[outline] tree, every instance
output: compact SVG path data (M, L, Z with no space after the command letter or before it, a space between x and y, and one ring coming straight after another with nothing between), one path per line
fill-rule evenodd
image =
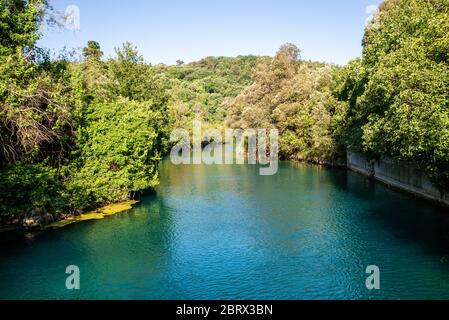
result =
M225 57L209 57L196 62L190 63L183 66L172 66L167 69L160 69L161 76L166 79L169 89L169 104L171 116L177 127L191 128L191 124L194 119L203 121L206 128L207 124L213 127L221 127L226 117L226 112L223 102L226 98L236 97L247 86L252 83L252 74L255 67L262 58L254 56L240 56L235 58Z
M348 75L341 93L343 98L349 101L349 129L350 147L362 151L371 158L389 157L397 160L411 162L429 174L430 177L442 187L449 187L449 95L448 91L449 81L449 0L387 0L381 5L374 22L367 27L363 41L364 47L362 61L350 64L346 69Z
M43 18L47 4L47 0L31 0L27 1L21 0L2 0L0 4L0 54L2 56L16 52L16 49L22 49L33 47L39 36L39 25Z
M154 99L155 103L159 103L160 107L164 108L166 104L166 97L163 89L157 79L155 71L150 65L146 64L144 59L139 53L136 47L127 41L120 48L116 48L116 58L108 60L108 66L109 76L111 80L109 90L112 95L126 97L132 100L144 101Z
M74 143L73 129L76 125L73 115L74 98L67 61L63 60L51 62L47 53L36 47L36 42L39 37L39 26L42 21L46 8L46 1L33 1L5 0L0 2L0 174L0 217L33 212L55 212L63 207L65 202L63 184L57 171L66 160Z
M296 45L290 43L286 43L281 46L277 54L279 56L284 56L289 60L293 61L297 61L300 59L300 55L301 51Z
M100 44L98 42L94 41L88 41L87 47L83 48L83 55L86 60L96 60L96 61L100 60L103 55L103 53L101 50Z
M166 115L167 99L163 82L159 81L156 70L146 63L130 43L117 50L117 58L101 61L102 52L98 43L91 40L83 51L85 59L81 62L74 62L64 58L50 59L50 55L36 47L39 27L44 13L44 1L32 1L4 0L0 4L0 107L0 219L25 220L28 215L52 216L61 212L77 212L129 198L139 191L154 187L158 182L157 165L162 155L166 152L170 120Z
M319 162L335 162L340 155L341 149L334 134L334 127L336 123L334 115L341 117L339 110L343 104L337 102L333 95L333 89L335 85L335 68L327 65L316 63L308 63L300 60L300 50L294 44L284 44L279 50L273 59L258 65L253 75L254 83L246 89L238 97L225 101L225 107L228 111L227 125L233 128L277 128L280 132L280 155L287 159L295 159Z
M46 1L29 1L7 0L1 2L0 11L1 18L0 25L1 36L0 44L0 164L31 158L41 159L49 157L51 161L59 161L65 152L70 139L63 139L64 143L60 143L59 138L65 135L71 124L72 119L70 113L72 98L70 89L66 61L60 61L50 65L48 55L35 47L35 43L39 36L38 30L46 8Z
M74 162L68 182L68 188L72 207L80 209L87 209L100 205L128 199L136 193L156 186L158 182L157 167L161 157L164 152L158 140L160 127L164 124L163 114L155 110L155 106L150 102L139 102L120 97L112 102L95 102L92 107L92 111L87 117L86 127L82 129L89 139L80 146L79 162Z

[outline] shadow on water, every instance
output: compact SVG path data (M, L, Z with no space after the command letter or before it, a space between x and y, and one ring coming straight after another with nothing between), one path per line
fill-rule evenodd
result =
M168 212L163 206L163 199L159 198L156 190L152 189L135 195L135 199L139 201L132 209L120 213L113 216L107 217L103 220L96 220L84 221L66 226L62 228L43 230L31 230L27 231L19 230L0 233L0 267L4 259L20 255L29 250L33 250L37 245L41 246L47 244L62 242L67 241L71 234L85 233L89 233L91 229L98 227L103 222L111 222L119 220L127 220L134 221L135 215L143 212L152 211L153 214L148 214L148 219L154 218L154 212ZM82 255L77 256L77 252L74 252L73 260L82 259Z
M339 187L342 191L360 199L368 204L364 209L363 216L369 219L371 223L378 224L381 229L387 231L398 240L408 244L414 243L419 245L424 251L430 255L440 255L447 258L449 257L449 212L448 208L429 200L419 198L405 192L390 187L386 185L354 172L343 170L339 172L334 170L329 174L329 178L335 186Z

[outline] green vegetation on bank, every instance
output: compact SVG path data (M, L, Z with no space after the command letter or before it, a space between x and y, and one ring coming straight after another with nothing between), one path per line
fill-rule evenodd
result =
M3 43L1 47L0 118L0 191L0 217L8 220L29 217L44 217L45 221L59 219L59 215L65 213L77 213L115 202L129 199L133 194L155 186L158 182L157 171L158 163L168 147L167 138L170 131L170 119L167 115L168 98L163 81L158 81L158 73L142 59L132 45L128 43L117 49L116 57L107 61L101 61L102 53L98 44L92 41L83 51L83 60L79 62L66 58L50 59L48 54L34 45L39 36L38 27L44 17L45 1L28 1L8 0L1 3L1 30Z
M251 56L240 56L236 58L222 57L210 57L186 65L179 61L177 66L171 66L159 65L155 67L168 84L170 97L169 104L171 112L170 115L174 122L175 127L180 128L191 127L191 119L200 119L211 126L220 127L223 123L227 115L227 111L222 102L227 98L234 97L241 93L243 89L252 83L252 77L253 71L258 63L269 58Z
M257 128L278 129L280 133L280 153L283 158L312 161L320 163L336 163L344 161L344 149L340 139L339 127L345 115L345 104L337 101L334 94L339 68L322 63L309 62L300 60L300 50L292 44L284 44L274 58L264 63L259 64L253 75L254 83L248 87L237 98L225 100L224 106L228 112L227 126L235 128Z
M442 187L449 187L449 0L388 0L381 5L378 13L367 28L363 39L364 49L362 59L351 62L344 70L344 77L340 83L339 98L349 103L345 140L348 147L363 152L372 158L384 156L403 161L411 162L429 174L432 179Z
M173 128L191 128L191 120L201 120L209 127L254 128L277 128L280 132L280 153L283 158L330 164L344 164L347 149L360 152L372 159L386 157L415 164L424 171L442 188L449 187L449 0L386 0L365 31L363 56L344 67L302 60L300 50L293 44L284 44L274 57L239 56L235 58L211 57L188 64L179 61L173 66L147 64L132 44L126 43L116 49L115 58L104 59L100 44L91 40L82 51L82 59L65 56L50 59L51 53L35 46L48 7L45 0L3 0L0 4L0 223L22 223L26 217L45 217L45 223L60 219L64 214L85 212L109 204L130 199L144 190L154 188L158 182L158 163L170 147L168 137Z

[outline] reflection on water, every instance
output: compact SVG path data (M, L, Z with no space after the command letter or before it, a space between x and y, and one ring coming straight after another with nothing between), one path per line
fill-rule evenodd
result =
M165 161L161 167L162 181L155 194L145 196L137 207L129 212L101 220L74 225L64 229L14 238L4 235L0 236L0 298L89 299L373 299L449 298L449 216L445 210L429 203L389 189L351 172L312 166L282 163L276 176L260 176L258 166L174 166ZM65 268L69 265L79 265L81 272L81 290L73 292L65 290ZM369 292L365 286L365 268L373 264L379 266L381 273L381 291Z

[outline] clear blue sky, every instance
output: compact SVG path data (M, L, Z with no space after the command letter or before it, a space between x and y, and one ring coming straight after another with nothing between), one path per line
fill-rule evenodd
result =
M273 55L282 43L289 42L297 44L302 50L302 58L344 64L361 54L361 42L366 21L369 16L367 7L380 4L381 0L127 0L51 0L55 10L64 11L68 5L77 5L80 10L80 31L67 30L45 29L44 37L38 45L60 51L65 46L69 48L79 48L84 46L89 39L99 41L107 57L113 56L114 48L127 40L136 45L147 61L154 64L160 63L173 64L178 59L189 62L208 56L236 56L242 54Z

